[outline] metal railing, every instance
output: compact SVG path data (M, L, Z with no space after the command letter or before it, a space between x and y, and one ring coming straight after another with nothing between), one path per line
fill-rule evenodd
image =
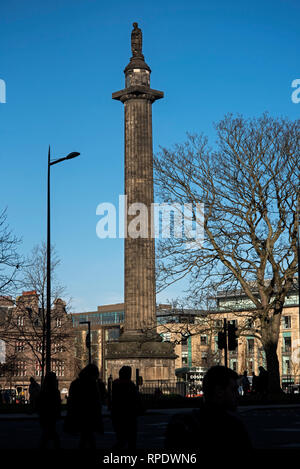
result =
M288 374L286 375L282 375L281 386L284 392L288 393L289 394L300 394L300 375L294 375Z

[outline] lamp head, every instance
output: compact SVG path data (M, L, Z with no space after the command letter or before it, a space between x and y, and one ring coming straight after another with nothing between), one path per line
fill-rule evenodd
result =
M71 159L76 157L80 155L80 153L78 152L73 152L69 153L66 157L66 159Z

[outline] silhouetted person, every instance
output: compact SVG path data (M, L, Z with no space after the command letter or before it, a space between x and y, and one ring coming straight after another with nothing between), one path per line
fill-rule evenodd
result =
M60 440L56 430L56 423L61 415L61 402L60 393L58 389L58 381L54 372L50 372L46 374L42 385L40 393L37 399L37 407L42 433L40 445L41 448L45 448L49 440L52 440L55 448L60 448Z
M242 422L235 413L237 406L239 396L237 383L238 375L233 370L220 366L214 366L208 370L203 379L203 392L204 396L200 408L191 412L182 414L178 414L172 417L167 427L165 443L165 448L181 451L191 449L198 450L200 454L209 453L211 458L215 453L215 451L224 450L226 455L229 448L235 447L240 451L249 451L252 447L248 434Z
M108 404L108 409L111 410L112 391L112 387L113 379L111 374L108 379L108 387L107 392L108 390L108 396L107 400Z
M6 389L3 396L5 404L10 404L11 402L11 400L9 392Z
M251 391L253 394L257 393L258 389L258 376L255 375L255 371L254 373L253 371L252 376Z
M243 395L247 395L250 390L250 384L249 380L247 376L247 371L244 371L241 381L242 386L243 390Z
M259 373L257 385L258 391L262 398L266 397L268 392L268 374L267 370L265 370L263 366L260 366L259 369Z
M29 393L29 401L31 409L31 412L35 412L37 409L37 402L39 394L41 389L40 386L33 377L30 378Z
M99 372L98 367L93 364L89 364L80 372L78 378L72 382L69 390L69 394L67 406L67 413L65 430L69 432L80 432L80 439L79 446L81 449L89 447L92 449L96 448L95 432L103 433L102 413L101 404L101 398L98 384Z
M116 443L114 446L115 449L121 449L127 447L132 450L136 448L137 424L137 417L139 409L139 396L138 391L135 385L131 380L131 366L123 366L119 371L119 379L114 380L112 384L112 392L111 411L113 427L116 434Z
M106 389L105 384L100 377L97 382L98 383L98 387L100 395L101 404L107 404L108 397L108 393Z

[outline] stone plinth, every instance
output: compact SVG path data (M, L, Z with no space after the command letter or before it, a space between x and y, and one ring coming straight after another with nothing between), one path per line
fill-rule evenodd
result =
M173 344L166 342L156 342L121 342L108 344L106 358L107 376L112 375L113 379L117 378L120 367L126 365L132 367L132 378L134 379L136 373L136 369L139 369L139 373L143 378L143 382L145 383L157 380L175 380L175 357Z

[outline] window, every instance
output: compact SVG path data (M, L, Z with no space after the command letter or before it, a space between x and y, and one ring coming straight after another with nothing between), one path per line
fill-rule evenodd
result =
M232 360L231 365L231 369L232 367L233 371L237 372L237 362L236 360Z
M200 337L200 341L201 345L207 345L207 337L208 336L204 335Z
M254 323L253 319L249 318L247 320L247 328L251 328L249 329L253 328L254 324Z
M42 353L43 349L42 343L38 343L36 346L36 350L37 352Z
M63 377L64 375L65 366L64 361L55 360L52 364L52 371L54 371L55 372L57 377Z
M218 348L218 339L217 335L214 339L214 351L216 352L220 352L220 350Z
M238 326L237 321L238 320L230 320L229 319L228 324L234 325L236 328Z
M26 376L26 363L22 361L18 361L20 362L15 363L14 368L13 375L17 377L21 377Z
M223 321L221 319L217 319L216 321L215 319L215 326L216 328L220 328L223 327Z
M290 329L291 327L291 316L283 316L283 328L286 329Z
M61 318L56 318L56 327L60 328L62 325L62 323Z
M171 340L171 333L169 332L164 332L166 333L162 333L161 335L163 342L170 342Z
M286 352L290 352L291 350L291 337L284 337L284 351Z
M39 376L38 377L42 375L42 369L41 364L37 361L35 364L35 376Z
M114 341L118 340L120 335L120 328L115 327L115 328L106 329L105 332L105 339L107 342Z
M24 326L24 317L19 315L17 318L17 326Z
M290 360L288 359L284 359L283 362L283 374L287 375L291 373L291 371Z
M253 338L249 338L248 340L247 338L247 349L249 353L253 353L254 351L254 340Z
M188 342L186 341L188 341L187 337L183 337L181 341L181 343L183 348L186 347Z
M63 351L63 347L62 344L58 343L54 343L53 348L53 352L55 353L59 353Z
M17 342L16 343L16 351L19 352L23 352L25 348L25 346L24 342L20 341L19 341Z

